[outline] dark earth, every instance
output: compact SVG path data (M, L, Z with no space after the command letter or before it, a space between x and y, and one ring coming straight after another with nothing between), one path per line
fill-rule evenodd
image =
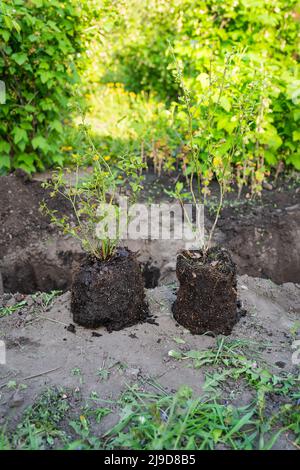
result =
M206 252L193 250L194 251L185 251L178 255L177 261L176 272L179 283L179 288L177 294L177 298L173 306L174 317L178 323L185 327L193 334L201 334L208 333L229 335L237 320L237 289L236 266L227 250L216 247L213 247Z
M78 242L58 231L39 210L41 200L46 199L51 209L57 209L59 214L71 214L68 202L63 199L51 199L48 190L41 187L40 181L30 179L21 174L0 177L0 270L2 281L0 275L0 292L2 283L5 292L21 292L27 294L37 291L68 290L72 283L72 273L84 259L84 254ZM239 275L245 274L270 279L278 284L285 282L300 282L300 192L299 181L293 177L280 180L272 189L264 189L261 197L251 200L246 190L238 200L236 191L229 192L214 237L214 242L229 249L233 260L237 265L237 271ZM164 189L173 186L172 178L165 176L159 177L149 172L144 183L145 188L144 195L148 202L167 200ZM160 257L168 253L156 252L156 264L150 260L145 260L143 268L146 287L152 288L160 284L160 275L163 279L162 268L159 264ZM205 222L208 228L212 225L217 199L217 190L212 186L212 194L207 201ZM175 281L175 261L172 273L169 283ZM39 179L46 179L49 175L39 175ZM174 262L175 257L170 255Z
M144 283L140 267L135 255L129 251L125 250L118 250L113 258L103 261L95 258L87 257L75 273L71 293L71 310L74 322L86 327L95 328L102 326L106 327L108 331L118 330L136 324L145 320L148 315L148 309L145 302Z

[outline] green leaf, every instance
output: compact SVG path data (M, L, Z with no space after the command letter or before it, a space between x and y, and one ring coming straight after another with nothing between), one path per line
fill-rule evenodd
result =
M293 141L300 141L300 132L299 130L295 130L293 133Z
M7 155L1 155L0 153L0 170L3 169L7 170L10 169L11 164L10 157Z
M175 359L182 359L182 355L179 351L171 350L168 352L168 356L169 356Z
M34 155L32 154L28 154L22 153L24 154L20 154L14 163L14 167L16 168L20 168L29 173L31 173L35 171L34 159Z
M202 89L207 89L209 86L209 75L206 73L200 73L197 78L197 82L198 81L201 83Z
M223 109L228 112L231 110L231 104L228 98L224 96L223 95L220 99L220 104Z
M9 154L10 150L10 144L7 142L3 140L4 141L0 141L0 153Z
M13 129L14 139L15 144L18 144L23 141L23 142L27 142L28 140L27 131L19 127L16 127Z
M46 139L42 136L38 135L40 136L36 136L32 141L32 145L34 149L38 149L38 148L44 151L47 151L49 148L49 146Z
M5 30L1 30L0 34L1 34L5 42L8 42L10 37L10 35L9 31Z
M62 133L63 132L63 128L61 122L59 120L55 120L51 122L50 125L51 130L55 130L59 133Z
M184 344L186 343L183 339L178 337L174 337L173 340L178 344Z
M176 183L176 192L179 193L182 191L183 187L183 183L179 181Z
M44 84L48 82L53 76L52 72L44 71L40 73L41 82Z
M27 60L28 58L26 54L24 53L14 53L16 54L12 54L11 58L19 65L23 65Z
M288 159L286 161L287 164L290 164L294 166L296 170L300 171L300 154L295 154L288 157Z
M276 156L272 151L266 150L264 154L265 159L268 164L273 166L276 165L276 164L278 160Z
M220 437L222 436L222 431L223 433L222 429L221 429L215 428L217 429L213 429L212 434L213 439L216 444L218 442Z

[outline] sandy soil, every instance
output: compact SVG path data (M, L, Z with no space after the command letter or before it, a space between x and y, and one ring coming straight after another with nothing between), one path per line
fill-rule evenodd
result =
M171 306L175 297L176 285L168 285L146 291L152 318L151 323L144 323L117 332L109 333L103 328L90 330L77 326L69 327L72 322L70 311L70 293L66 292L55 300L49 309L30 297L5 295L0 298L0 305L12 305L23 298L29 304L19 311L0 319L0 338L5 341L7 350L7 364L0 366L0 423L6 421L17 422L23 409L30 404L46 388L50 386L79 387L84 397L96 391L101 398L116 398L127 385L140 379L154 378L168 391L177 390L180 385L186 384L192 387L196 393L200 393L204 379L203 370L190 368L185 361L176 361L167 354L172 349L186 351L190 349L203 350L211 347L215 344L216 338L203 335L199 336L193 335L175 322L171 313ZM293 327L300 318L300 286L289 283L278 286L269 281L245 276L239 277L238 287L239 297L247 313L234 328L231 339L237 338L255 341L257 350L270 369L277 372L281 370L295 372L296 366L292 364ZM27 385L27 389L16 392L6 387L7 382L12 380ZM110 375L106 381L101 381L96 372L103 367L110 369ZM247 391L242 389L239 393L239 402L243 403L247 397ZM104 419L103 426L110 426L112 418L107 423ZM182 340L178 345L178 337ZM281 448L286 445L281 443ZM74 374L74 370L80 373Z

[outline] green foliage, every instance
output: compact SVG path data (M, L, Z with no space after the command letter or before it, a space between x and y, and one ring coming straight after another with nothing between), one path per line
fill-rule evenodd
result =
M62 164L63 160L61 145L69 113L68 104L72 93L72 89L79 80L78 71L83 65L80 54L87 46L90 33L84 33L86 26L90 24L93 1L68 0L63 2L59 0L0 0L0 79L6 84L6 102L0 106L0 173L15 168L21 168L29 173L56 164Z
M12 306L8 307L1 307L0 310L0 318L8 316L15 312L19 310L23 307L27 305L27 304L26 300L19 302Z
M21 422L17 427L16 431L13 438L13 444L15 448L29 449L34 450L44 449L49 445L53 445L56 439L66 440L66 435L64 431L58 429L58 426L65 416L70 407L67 397L63 390L52 389L48 389L41 394L33 405L27 408L24 413Z
M51 190L50 197L60 196L67 200L70 206L70 215L66 214L61 217L57 214L57 210L50 209L44 200L41 204L41 210L51 217L51 222L60 228L64 234L68 234L80 241L84 250L93 257L104 260L110 258L115 252L118 242L121 237L119 219L120 214L116 199L116 193L119 184L124 184L124 176L128 187L127 192L134 200L141 188L142 172L144 165L140 156L120 157L118 163L113 167L109 161L111 156L105 156L98 152L90 136L89 127L85 124L84 117L80 128L87 145L87 150L83 155L73 154L73 166L65 171L61 166L54 172L51 181L43 182L43 187ZM80 170L92 161L93 165L89 174L80 177ZM73 168L75 180L72 184L69 176Z
M182 63L184 80L191 93L192 102L196 105L206 86L212 60L222 68L227 54L236 48L245 49L244 59L235 73L233 85L242 88L247 82L263 78L265 84L261 91L261 115L255 122L254 130L245 140L234 162L237 169L237 179L242 185L244 181L250 182L255 192L259 192L263 178L269 168L277 165L281 161L300 170L300 156L298 142L300 137L298 129L300 116L299 99L299 29L300 21L299 4L297 0L281 0L277 2L250 0L225 1L217 0L162 0L124 0L118 3L118 21L110 25L105 44L105 50L101 58L105 69L102 74L104 81L122 81L128 89L135 92L146 91L156 92L159 97L169 103L173 100L177 104L178 84L171 80L174 63L172 56L172 47L176 57ZM217 125L220 138L229 139L234 131L237 115L234 102L228 89L218 107ZM185 143L183 126L181 120L181 103L178 108L177 132L182 136L182 148ZM194 120L195 133L201 121ZM244 168L244 161L251 162Z
M169 356L178 361L186 361L187 365L193 364L196 375L198 369L204 370L205 378L204 393L198 396L188 386L183 386L175 393L169 393L161 385L151 378L143 378L142 383L131 385L117 401L104 400L94 391L86 401L82 403L79 389L71 390L52 388L43 391L39 397L24 412L17 427L4 426L0 433L0 449L58 449L63 448L67 450L95 449L178 450L206 450L222 448L250 450L254 449L269 450L274 446L281 434L286 433L288 439L295 447L299 446L299 378L297 373L276 375L258 363L257 343L241 340L231 341L224 337L218 337L214 348L201 351L193 350L185 352L170 350ZM102 426L102 419L112 413L117 413L118 419L111 429L105 432L106 426ZM244 395L246 389L251 397L244 406L237 405L236 400L240 394ZM97 374L100 380L109 380L108 370L103 374L105 364ZM75 367L71 372L83 380L82 371ZM6 385L14 389L22 387L13 382ZM176 343L183 342L178 338L173 338Z
M107 435L108 439L107 448L145 450L212 450L220 448L239 450L250 450L254 449L267 450L271 449L284 429L298 429L298 420L294 414L291 422L288 418L297 411L291 405L286 412L287 424L286 428L276 428L275 422L280 423L281 416L268 416L263 395L260 390L254 403L241 407L235 407L204 395L198 398L193 398L193 392L188 386L182 386L175 395L144 392L138 386L134 386L121 399L122 410L121 419Z
M192 350L184 353L174 350L169 351L169 356L177 360L189 360L193 361L193 365L196 369L209 365L220 368L216 371L214 368L213 373L207 373L204 389L211 392L223 382L230 378L236 381L243 379L252 387L258 391L271 392L281 395L285 395L291 392L299 383L299 378L291 374L284 374L280 376L272 373L266 368L258 365L257 361L247 357L247 353L248 345L239 340L229 341L223 337L219 337L215 348L211 350L200 351Z
M240 191L245 184L251 184L253 194L261 192L263 181L273 167L284 164L300 171L299 134L300 109L299 42L300 8L298 0L279 0L275 3L269 0L195 0L0 0L0 80L6 84L6 103L0 105L0 174L18 167L30 172L69 162L72 152L81 153L74 116L69 106L75 88L81 88L76 99L91 101L90 116L95 133L99 133L100 151L111 156L140 154L152 158L156 172L183 169L184 174L191 171L186 160L191 151L188 124L185 114L185 105L179 98L182 86L174 79L177 61L182 69L182 81L190 93L191 106L193 110L193 140L198 145L204 125L209 122L203 117L213 112L216 118L213 139L230 141L235 133L239 120L239 108L250 93L243 94L251 82L262 83L252 124L232 158L231 166ZM199 106L201 98L206 92L212 63L217 71L223 69L227 55L243 50L243 58L232 74L219 102L212 96L210 102ZM217 173L205 151L198 155L203 179L208 183ZM237 90L241 95L237 101Z

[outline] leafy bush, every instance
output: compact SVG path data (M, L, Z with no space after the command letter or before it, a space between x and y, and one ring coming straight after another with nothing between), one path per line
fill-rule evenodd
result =
M299 59L298 46L300 16L298 0L280 0L275 3L269 0L237 0L233 2L229 0L170 0L137 2L137 0L123 0L119 7L120 20L111 31L107 40L111 47L107 48L104 77L115 78L122 82L130 89L138 93L141 89L155 91L162 100L177 99L178 88L169 71L175 67L169 42L174 48L176 58L181 61L184 68L184 79L193 96L196 104L203 91L203 85L209 72L211 60L219 62L220 66L224 63L226 54L237 48L245 48L245 59L236 76L236 82L245 83L246 79L254 80L257 72L266 79L262 99L264 103L263 116L256 128L255 155L253 155L253 140L244 148L248 159L260 159L259 168L276 166L282 160L300 170L299 135L300 103ZM223 130L224 138L231 134L232 123L235 117L233 102L225 98L220 110L219 128ZM126 35L123 42L117 40L126 29ZM257 165L253 164L252 176L257 170Z
M44 200L41 204L41 208L44 213L50 216L51 222L60 228L66 234L70 235L81 242L82 248L92 257L104 260L113 256L121 236L122 229L119 218L120 214L119 208L116 203L116 194L118 185L127 185L127 194L133 201L142 187L141 183L143 179L142 170L144 166L141 157L130 156L130 158L120 158L117 165L112 167L109 156L103 156L98 153L90 134L90 128L83 122L78 128L85 142L86 151L83 155L72 154L75 180L72 185L67 175L72 172L72 167L65 170L60 167L52 174L52 179L43 183L43 187L51 190L50 197L60 196L67 200L72 210L70 214L59 217L56 210L51 209ZM89 175L80 176L80 170L85 167L93 161L93 165ZM112 226L116 228L113 234L111 230Z
M142 155L145 161L147 155L149 163L153 162L155 170L159 173L163 170L167 171L175 169L174 164L177 160L174 156L176 149L180 144L180 138L175 127L172 110L167 109L163 102L159 102L153 94L144 92L136 93L127 91L122 83L108 83L104 85L90 87L90 92L86 98L89 104L89 109L86 119L94 131L93 139L96 143L97 150L117 160L121 155L128 154Z
M21 168L29 173L54 164L62 164L63 158L61 143L68 117L68 103L72 93L72 88L79 80L77 68L83 66L80 54L87 47L89 36L84 30L91 22L93 1L67 0L1 0L0 5L0 79L6 84L6 102L0 106L0 173L15 168Z

